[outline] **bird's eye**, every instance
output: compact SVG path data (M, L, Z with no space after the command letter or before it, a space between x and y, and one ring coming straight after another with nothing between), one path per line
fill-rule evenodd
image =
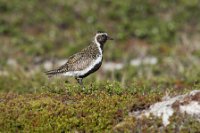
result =
M106 38L106 35L102 35L102 37Z

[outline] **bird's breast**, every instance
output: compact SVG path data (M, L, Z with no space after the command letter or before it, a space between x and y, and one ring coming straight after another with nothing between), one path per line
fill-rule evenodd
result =
M77 76L82 78L87 76L92 73L98 70L100 67L102 63L103 57L101 56L99 56L95 59L94 59L88 67L81 71L79 73Z

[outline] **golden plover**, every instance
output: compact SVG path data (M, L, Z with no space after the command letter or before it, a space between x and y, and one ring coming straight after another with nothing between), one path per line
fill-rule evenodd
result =
M90 45L79 52L69 57L65 64L61 66L56 69L48 71L45 73L50 77L56 75L73 76L83 88L84 88L82 80L89 75L99 69L102 63L103 59L103 47L107 40L114 40L110 37L109 37L107 33L103 32L97 32L91 44Z

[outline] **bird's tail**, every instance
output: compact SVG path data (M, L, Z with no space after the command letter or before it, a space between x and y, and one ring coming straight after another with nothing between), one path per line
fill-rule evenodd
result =
M57 69L53 69L55 70L46 71L45 74L50 78L60 73L58 71Z

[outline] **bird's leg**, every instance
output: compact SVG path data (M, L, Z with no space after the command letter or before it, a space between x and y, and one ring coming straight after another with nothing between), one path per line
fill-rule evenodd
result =
M85 88L82 81L82 78L79 78L77 77L75 78L82 88L84 91Z

